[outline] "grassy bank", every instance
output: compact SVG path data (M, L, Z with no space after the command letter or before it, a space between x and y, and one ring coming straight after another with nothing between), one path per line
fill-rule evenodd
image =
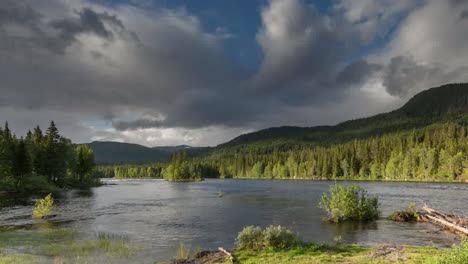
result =
M370 248L359 245L331 245L311 243L306 243L292 248L281 250L270 248L259 250L249 250L235 249L233 253L235 259L234 263L241 264L288 264L292 263L297 264L330 264L334 263L351 264L392 264L396 263L407 264L466 264L468 259L468 242L462 242L460 246L455 246L449 249L439 249L431 247L415 246L406 246L384 245ZM187 257L182 260L169 262L173 264L188 263L222 263L226 264L231 263L227 255L220 261L216 254L212 253L214 257L210 259L205 256L204 260L208 259L212 262L196 262L202 259L191 259Z
M451 251L447 250L441 250L429 247L404 246L399 250L384 256L374 256L375 252L379 252L380 248L366 248L358 245L336 246L332 246L313 244L282 251L266 250L258 252L238 250L234 252L237 258L237 263L253 264L290 263L302 264L311 263L344 263L348 264L369 263L380 263L378 264L391 263L424 264L430 264L443 263L444 257Z

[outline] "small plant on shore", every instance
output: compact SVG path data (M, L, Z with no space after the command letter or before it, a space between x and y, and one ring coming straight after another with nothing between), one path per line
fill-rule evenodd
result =
M263 233L261 228L257 226L247 226L240 232L239 233L236 240L236 243L240 249L259 250L263 247Z
M417 222L420 216L416 208L416 204L413 202L409 204L406 210L402 211L398 211L393 213L390 217L391 220L401 222Z
M279 226L269 226L264 230L257 226L248 226L243 229L239 234L236 240L236 244L238 245L239 249L250 250L260 250L266 248L277 250L287 249L292 247L298 244L300 240L298 238L296 234L286 228Z
M328 192L323 194L319 207L323 209L327 212L327 219L332 222L339 223L337 222L350 221L365 222L375 220L379 218L378 203L378 199L375 197L370 197L366 191L358 185L345 186L339 185L335 185L330 188Z
M179 260L188 260L190 258L191 250L191 246L188 246L183 243L180 243L179 247L177 251L177 254L176 259Z
M296 234L286 228L279 226L268 226L263 232L263 243L264 247L268 248L277 249L287 249L292 247L298 244L299 240Z
M32 217L35 219L39 219L52 215L52 210L54 203L54 199L52 198L52 194L50 193L44 198L37 201L35 205L35 208L32 213Z

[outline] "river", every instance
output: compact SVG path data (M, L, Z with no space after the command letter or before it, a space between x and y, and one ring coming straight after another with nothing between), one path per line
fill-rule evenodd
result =
M397 223L386 220L380 220L370 224L330 224L322 221L324 214L317 206L322 194L334 182L318 181L223 180L208 179L202 182L190 183L173 183L160 180L104 180L108 184L87 192L67 191L56 194L56 206L55 210L61 223L55 226L77 229L84 234L91 234L98 232L105 232L127 236L137 249L134 263L152 263L173 258L180 243L190 244L194 249L207 249L220 247L233 248L236 235L244 226L253 225L267 226L271 224L285 226L300 234L302 239L320 242L332 242L335 237L341 236L343 241L371 245L386 243L417 245L448 246L454 242L454 236L439 231L430 224ZM467 213L468 184L428 183L359 182L372 195L378 195L382 216L389 216L393 211L404 209L411 202L416 202L419 208L425 203L434 208L451 212ZM30 216L37 196L20 197L2 196L0 200L0 226L17 226L18 231L34 224ZM218 197L219 189L224 193L223 197Z

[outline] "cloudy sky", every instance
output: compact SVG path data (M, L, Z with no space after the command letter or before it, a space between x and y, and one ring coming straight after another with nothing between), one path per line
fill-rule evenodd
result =
M413 95L423 89L447 83L468 81L468 0L206 0L200 1L160 0L0 0L0 120L8 120L16 134L24 134L27 129L38 124L45 128L53 118L64 135L77 142L108 140L138 143L149 146L183 144L197 146L216 145L243 133L272 126L288 125L309 126L329 124L391 110L400 106Z

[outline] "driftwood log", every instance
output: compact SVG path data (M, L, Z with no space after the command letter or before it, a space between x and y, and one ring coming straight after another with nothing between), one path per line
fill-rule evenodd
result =
M432 222L443 227L458 233L468 236L468 219L464 217L446 214L442 213L430 208L425 205L422 209L424 213L424 217L425 217Z

